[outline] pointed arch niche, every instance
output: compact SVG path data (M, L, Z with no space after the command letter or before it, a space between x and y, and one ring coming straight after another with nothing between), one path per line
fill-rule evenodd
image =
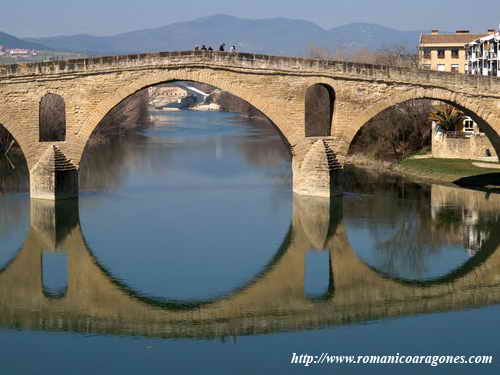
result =
M306 92L305 101L305 137L330 136L331 134L332 120L334 111L335 97L335 91L331 86L324 84L316 84L309 87Z
M39 142L47 142L64 141L66 134L66 126L65 103L62 96L55 94L49 93L42 97L39 107Z

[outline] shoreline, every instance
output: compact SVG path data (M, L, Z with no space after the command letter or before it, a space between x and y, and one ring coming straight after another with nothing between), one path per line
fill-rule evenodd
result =
M416 158L411 158L405 159L400 162L392 162L372 159L363 155L351 155L346 158L345 165L377 172L400 176L417 182L432 183L437 183L450 185L481 186L500 186L500 163L492 163L490 168L486 167L488 163L478 163L474 160L458 159Z

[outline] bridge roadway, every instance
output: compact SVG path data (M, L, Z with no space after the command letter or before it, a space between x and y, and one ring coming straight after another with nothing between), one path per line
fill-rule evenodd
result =
M311 329L416 314L452 311L500 303L500 233L492 232L478 254L457 269L436 279L422 282L399 279L381 273L362 262L350 245L342 219L342 197L330 200L295 195L291 228L276 256L254 280L224 296L212 300L183 302L168 300L156 300L140 294L113 277L112 272L101 265L86 242L79 223L77 199L59 202L31 199L31 228L22 249L0 272L0 325L17 329L66 331L90 333L137 335L159 337L184 337L207 338ZM329 291L323 296L309 299L304 293L304 254L312 249L326 249L329 253ZM65 293L57 296L48 294L43 288L42 253L50 249L66 252L68 259L68 284ZM439 190L439 200L446 194L450 197L450 192Z
M230 92L253 105L271 120L290 149L293 162L293 188L297 194L328 197L338 189L336 185L348 148L359 129L369 120L387 108L412 99L426 98L443 101L459 108L476 120L500 155L500 78L474 76L314 59L220 52L186 51L155 53L24 64L0 65L0 122L15 138L25 154L30 172L31 197L35 198L54 199L78 197L78 171L83 152L90 136L106 114L121 101L142 89L156 84L181 80L202 82ZM64 139L41 139L40 109L43 98L48 94L59 95L65 103L66 133ZM326 91L326 101L315 102L308 94L311 88Z

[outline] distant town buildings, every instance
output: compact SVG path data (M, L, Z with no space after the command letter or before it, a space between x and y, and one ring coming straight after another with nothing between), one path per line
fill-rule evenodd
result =
M500 31L490 30L489 34L480 38L478 38L466 44L466 51L468 66L469 67L468 72L469 74L500 77Z
M9 54L12 56L23 56L36 55L36 51L32 50L16 48L9 50Z
M175 86L171 86L167 84L162 86L152 87L148 88L149 93L150 97L159 96L161 95L162 97L169 98L174 102L187 96L188 96L187 90L183 88Z
M432 185L431 190L431 215L432 221L436 223L436 228L445 223L449 225L451 216L453 219L453 230L448 233L448 241L453 243L462 245L470 257L474 256L482 249L491 236L491 232L485 230L484 221L498 206L500 200L493 198L484 199L480 197L481 191L472 192L462 189L441 185Z
M431 34L421 34L419 44L419 65L420 69L459 73L488 75L500 77L500 32L490 28L486 34L472 34L467 30L458 30L454 33L439 33L439 30L433 30ZM498 157L493 146L486 135L480 131L478 124L470 117L463 117L460 124L455 131L439 131L434 121L433 126L432 153L434 157L443 158L459 158L498 161Z
M0 45L0 56L7 56L17 58L17 57L22 58L37 56L38 55L38 51L34 50L15 48L7 48L3 46Z
M438 30L432 30L432 34L422 34L419 43L419 65L421 69L441 71L445 72L468 73L468 62L466 54L466 44L483 37L488 36L488 34L472 34L467 30L458 30L452 34L448 33L440 34ZM490 32L495 30L488 30Z
M194 99L188 92L186 89L179 87L167 84L165 85L159 85L152 87L148 88L148 94L150 103L154 108L159 109L171 106L177 107L181 105L187 105L193 101Z

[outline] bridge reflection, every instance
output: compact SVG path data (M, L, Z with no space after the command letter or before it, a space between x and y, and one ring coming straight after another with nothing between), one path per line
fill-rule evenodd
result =
M250 282L227 295L213 300L185 302L148 298L113 277L111 272L101 265L85 241L80 225L77 201L59 201L31 200L31 226L22 250L0 271L0 325L20 329L49 330L107 334L124 334L161 337L187 337L204 338L301 330L416 314L449 311L500 303L500 235L491 231L474 256L462 266L446 275L432 280L415 282L402 280L380 272L362 262L351 247L343 220L343 202L341 197L331 200L294 196L292 225L275 258ZM304 291L305 254L312 249L327 249L329 260L327 293L319 298L308 298ZM55 297L43 289L43 254L48 251L62 252L67 258L67 284L63 295ZM460 200L461 195L452 188L439 188L435 193L435 201Z

